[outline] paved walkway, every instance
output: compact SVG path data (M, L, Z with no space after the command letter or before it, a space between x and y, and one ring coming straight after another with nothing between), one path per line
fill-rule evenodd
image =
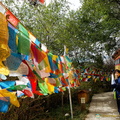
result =
M113 92L105 92L107 93L96 94L93 96L92 101L89 108L89 113L86 118L85 120L120 120L120 118L119 114L117 110L117 106L116 101L113 97Z

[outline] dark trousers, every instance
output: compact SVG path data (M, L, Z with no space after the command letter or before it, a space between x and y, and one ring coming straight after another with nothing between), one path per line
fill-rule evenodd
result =
M120 91L116 91L116 97L118 109L119 114L120 112Z

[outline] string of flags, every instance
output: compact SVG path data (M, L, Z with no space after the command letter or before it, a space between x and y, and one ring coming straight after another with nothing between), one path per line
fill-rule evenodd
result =
M68 56L58 56L51 53L44 44L43 44L29 31L25 28L25 27L16 16L1 3L0 4L0 54L1 52L0 59L0 112L2 112L6 113L9 109L10 104L12 104L16 106L16 107L20 107L20 103L17 99L17 97L27 96L28 97L34 98L34 94L41 95L46 95L63 91L65 91L69 84L70 82L70 87L77 87L80 85L80 81L82 77L80 70L76 70L76 69L72 67L72 63ZM16 80L9 80L10 77L18 76Z
M71 86L78 86L78 81L74 75L71 69L71 65L72 63L70 59L66 56L58 56L51 53L44 44L43 44L29 31L25 28L25 27L16 16L1 3L0 6L0 35L1 39L0 44L0 54L1 52L0 61L0 112L7 112L9 108L9 105L12 104L18 107L20 106L19 102L17 99L17 97L27 96L33 98L34 98L34 94L41 95L46 95L54 93L57 93L61 91L65 91L67 86L68 86L68 82L70 82ZM18 79L14 81L8 79L12 76L17 76Z
M112 71L109 72L107 71L100 70L96 68L86 68L82 69L77 69L76 72L80 81L83 82L89 81L93 80L95 82L99 80L102 81L110 81L111 79L111 77L110 77L112 73Z

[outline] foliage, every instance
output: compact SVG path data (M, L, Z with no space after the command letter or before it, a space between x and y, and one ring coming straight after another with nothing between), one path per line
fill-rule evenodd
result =
M104 57L108 56L110 57L113 51L119 47L118 40L119 42L120 18L120 5L119 0L81 0L83 5L79 10L75 11L71 11L66 0L53 0L47 7L43 5L35 6L30 5L28 1L23 2L19 1L15 2L17 0L3 0L2 2L17 16L26 27L29 30L43 43L55 54L59 55L63 54L63 46L66 45L69 50L69 56L73 59L73 63L77 66L82 65L94 66L99 68L103 68L109 64L104 64ZM37 97L33 100L28 98L24 99L20 99L21 104L22 103L20 108L16 108L11 105L9 113L4 114L0 114L1 120L7 119L12 120L21 120L32 120L32 119L36 120L40 117L48 117L47 120L51 115L55 115L59 113L53 114L56 109L61 106L61 93L57 95L54 94L46 98L46 96L41 97ZM108 86L109 82L103 84L100 80L95 83L93 81L81 83L80 89L87 89L91 88L94 94L105 90L106 91L110 90ZM65 101L69 103L68 100L68 94L63 97L65 97ZM63 116L68 110L66 106L65 113L59 115ZM76 100L76 96L72 99Z
M1 120L9 119L10 120L43 120L61 120L66 119L65 114L68 113L69 113L69 117L68 115L67 119L70 119L70 111L69 100L68 91L67 91L63 94L61 92L57 94L52 94L52 95L36 97L35 99L27 98L19 98L20 104L21 104L20 108L16 108L16 107L11 105L9 111L6 113L0 113L0 116ZM74 118L77 119L79 119L78 118L82 120L81 118L86 117L84 116L88 113L86 112L88 111L80 112L80 104L78 103L77 94L77 89L73 91L72 92L72 100L73 104ZM63 95L63 105L62 102L62 95ZM79 109L79 113L78 111Z
M68 37L67 36L65 28L68 19L67 18L67 14L69 11L69 7L67 2L65 1L67 0L54 0L53 2L46 7L45 5L41 5L35 6L28 4L30 3L26 1L26 2L21 3L21 7L19 4L17 4L16 5L14 1L13 3L15 4L14 8L12 7L11 6L12 3L9 2L11 4L6 6L9 7L13 12L21 21L28 29L29 30L41 41L39 42L45 43L49 50L50 50L56 54L63 54L63 47L67 42ZM7 0L5 0L8 4ZM15 9L17 10L14 10Z
M79 39L81 43L78 43L79 47L78 46L79 51L75 51L79 54L77 56L76 54L75 61L77 57L80 61L79 63L82 61L90 63L94 63L98 68L102 68L100 67L103 66L104 60L107 60L106 57L111 58L112 54L119 46L120 36L119 37L120 30L119 32L120 26L120 6L117 1L105 0L106 1L96 0L82 0L83 4L81 8L74 14L74 19L77 24L76 34Z
M120 19L120 15L119 17L120 10L119 12L120 6L115 2L111 2L108 0L103 1L99 0L90 0L92 1L85 0L82 7L82 19L80 19L84 22L81 22L87 26L87 33L85 34L90 33L87 36L88 41L103 43L103 46L99 45L98 45L97 49L102 51L105 50L108 54L112 51L110 50L114 50L114 48L116 45L116 37L118 37L119 31Z
M119 43L120 15L120 8L119 1L115 0L103 0L105 1L97 0L81 0L83 6L76 11L70 10L69 5L69 3L65 0L53 0L48 6L42 5L35 6L31 5L30 5L28 1L21 3L21 6L18 2L14 2L17 0L3 0L3 1L9 9L13 11L13 12L30 31L43 43L47 46L49 50L55 54L59 55L63 54L64 49L63 48L64 45L66 45L69 51L68 55L71 57L76 65L77 66L81 63L92 63L97 66L98 66L98 68L102 66L104 62L106 56L110 57L115 50L119 47Z
M112 87L111 89L111 82L109 81L103 80L105 81L101 81L98 79L99 80L95 81L92 80L88 82L81 82L81 84L79 88L78 87L78 92L80 90L84 90L91 91L91 96L93 94L97 94L98 93L111 91Z
M9 119L10 120L47 120L56 120L70 119L70 117L69 115L66 119L65 114L68 113L70 114L69 98L68 91L67 91L62 94L61 92L57 94L54 94L46 96L35 96L35 99L27 98L19 98L20 104L21 104L20 108L16 108L16 107L11 105L9 111L6 113L0 113L0 116L1 120ZM92 91L92 94L89 95L91 100L92 96L93 93L94 94L106 91L110 91L110 89L109 82L104 82L104 84L100 81L92 82L94 81L90 81L88 82L81 82L81 86L75 89L71 89L72 96L73 110L74 116L74 120L83 120L83 119L88 112L88 110L82 111L80 111L80 107L81 107L78 101L78 91L81 90L89 90L91 87ZM89 103L85 105L87 106L87 108L89 107ZM62 104L62 99L63 99L63 103ZM63 98L62 97L63 94Z

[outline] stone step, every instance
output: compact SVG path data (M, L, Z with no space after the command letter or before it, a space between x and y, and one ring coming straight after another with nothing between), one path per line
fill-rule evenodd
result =
M100 112L102 113L98 112L100 113L90 113L87 115L85 120L116 120L116 119L120 120L120 114L119 116L118 112L112 113L104 113Z
M92 101L89 108L89 114L87 115L85 120L118 120L116 119L120 120L120 117L118 113L117 105L116 101L113 97L113 92L105 92L107 93L96 94L93 96Z

